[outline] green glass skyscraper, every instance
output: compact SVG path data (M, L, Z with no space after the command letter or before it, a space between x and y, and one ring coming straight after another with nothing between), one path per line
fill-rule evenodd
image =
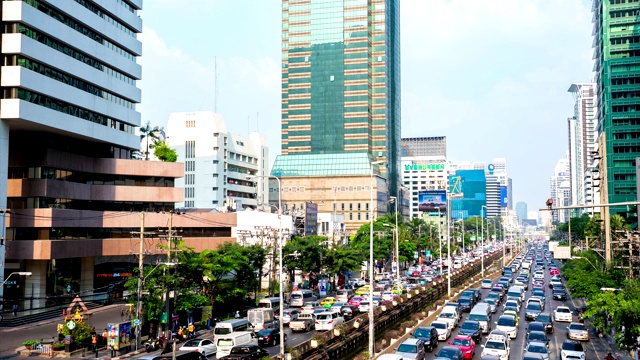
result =
M593 8L594 16L594 69L596 77L598 97L598 130L600 137L600 155L606 154L606 164L601 164L600 172L601 177L605 172L602 166L606 167L606 187L600 186L601 191L605 191L603 200L612 203L631 201L636 201L636 157L640 157L640 26L637 21L640 10L640 2L629 0L594 0ZM627 211L626 207L612 208L612 212L620 212Z
M387 0L283 0L282 67L282 155L277 157L272 173L277 176L319 176L368 175L371 171L370 161L386 160L381 175L386 176L390 195L397 194L399 183L401 121L400 116L400 74L399 1Z

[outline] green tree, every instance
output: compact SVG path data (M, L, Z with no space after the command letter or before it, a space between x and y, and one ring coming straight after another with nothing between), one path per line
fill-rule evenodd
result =
M610 216L610 227L612 231L629 229L629 227L626 223L626 222L625 218L618 214L615 214Z
M313 272L318 274L323 266L323 259L326 253L326 245L328 238L324 236L310 236L300 237L296 236L286 243L283 249L283 264L290 273L290 279L293 279L295 270L299 270L305 273Z
M381 260L390 258L393 245L393 241L392 228L384 225L389 224L388 219L384 217L380 217L374 221L373 232L374 239L373 243L374 255L374 260ZM365 257L368 262L370 251L370 224L365 222L352 237L350 244L352 248L359 250Z
M359 251L343 246L336 246L326 251L325 260L326 270L329 275L339 275L349 271L360 269L361 265L364 260L364 258Z
M146 140L146 149L144 153L145 157L145 160L149 161L149 149L153 149L155 145L156 141L160 140L164 135L164 131L162 127L155 126L151 126L150 120L147 124L139 129L140 133L140 141Z
M213 305L217 302L223 302L228 299L232 299L242 297L246 294L247 289L238 288L235 282L237 270L244 266L249 266L249 260L243 253L242 246L234 243L225 243L219 246L218 250L204 250L197 259L200 261L199 266L202 270L202 274L204 278L202 284L203 293L207 296L209 303Z
M177 162L178 156L175 150L171 149L168 145L165 140L158 140L154 146L155 150L154 151L154 155L160 160L164 162Z
M90 334L92 330L91 326L83 321L75 322L75 327L71 331L65 324L62 328L62 334L66 336L71 335L74 342L78 344L86 344L90 342Z
M400 242L398 247L399 251L399 261L400 263L404 263L408 261L412 261L414 260L414 256L417 249L417 245L413 242L407 241L403 241L401 242Z

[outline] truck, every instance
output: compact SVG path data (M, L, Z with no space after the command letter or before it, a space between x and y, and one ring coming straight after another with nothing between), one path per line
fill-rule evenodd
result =
M290 321L289 326L292 332L297 331L303 331L307 332L313 329L315 322L315 318L313 313L299 313L297 320Z
M548 243L549 251L551 252L555 252L555 250L559 243L558 241L549 241Z
M249 309L247 313L247 319L252 325L255 332L265 329L275 328L279 327L279 321L275 319L274 313L273 309L269 308L256 308L252 309Z

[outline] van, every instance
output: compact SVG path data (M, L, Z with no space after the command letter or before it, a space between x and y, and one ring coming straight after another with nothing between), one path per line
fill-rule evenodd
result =
M254 345L258 346L258 341L257 336L254 332L250 331L244 332L238 332L227 335L221 336L216 340L216 344L217 348L216 358L219 359L230 355L231 350L234 346L245 345Z
M524 288L520 286L514 285L509 288L507 294L507 298L510 297L516 297L520 298L520 302L524 302L525 293Z
M336 299L337 302L348 302L348 301L354 294L354 293L352 290L348 289L345 290L340 290L337 292Z
M257 308L248 310L247 315L247 319L253 327L253 331L257 332L263 329L273 328L278 327L279 321L275 319L274 313L272 309L268 308Z
M274 314L275 313L279 313L280 305L280 298L278 297L272 297L268 298L265 298L260 300L258 304L258 308L262 308L273 309Z
M445 306L441 311L441 312L436 320L441 321L447 323L449 329L452 330L458 325L459 318L459 314L455 308L451 306Z
M314 293L310 290L296 290L298 291L293 291L290 296L290 305L294 307L302 307L306 301L307 302L318 300L317 299L313 294Z
M219 336L228 335L237 332L250 331L252 327L250 322L245 319L233 319L219 322L215 324L214 331L214 341L215 343Z
M478 321L482 329L484 334L489 333L491 326L491 306L487 303L478 303L472 309L469 316L469 320Z

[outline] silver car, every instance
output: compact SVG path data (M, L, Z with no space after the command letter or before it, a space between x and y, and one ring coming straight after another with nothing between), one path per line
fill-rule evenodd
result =
M539 342L530 342L527 347L525 354L530 354L532 353L541 355L544 360L548 360L549 358L549 352L547 347L545 343Z
M589 336L588 331L584 324L572 322L569 326L567 330L567 337L572 340L587 341L589 341Z

